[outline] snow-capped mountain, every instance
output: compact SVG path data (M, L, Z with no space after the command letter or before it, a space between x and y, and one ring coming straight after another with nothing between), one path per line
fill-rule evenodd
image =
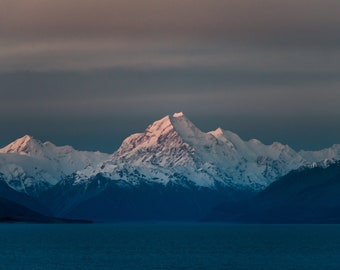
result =
M237 134L220 128L207 133L201 131L181 113L177 113L171 116L166 116L150 125L143 133L134 134L125 139L120 148L111 156L98 152L75 151L71 146L58 147L50 142L42 142L27 135L0 149L0 178L17 191L32 193L49 188L68 176L73 175L74 184L87 183L98 174L105 178L113 180L121 180L137 184L141 181L153 182L164 184L171 182L185 185L189 183L197 186L215 188L222 185L237 189L261 190L280 177L295 169L305 166L313 166L331 163L340 159L340 145L335 145L330 148L319 151L295 151L287 145L276 142L270 145L266 145L255 139L244 141Z
M201 187L215 188L222 186L242 190L261 190L280 177L293 170L303 167L314 167L318 165L327 165L340 159L340 145L335 145L330 148L319 151L295 151L287 145L276 142L270 145L266 145L255 139L244 141L237 134L220 128L207 133L201 131L181 113L172 114L152 123L143 133L134 134L125 139L119 149L110 156L99 152L93 152L77 151L70 146L59 147L49 142L42 142L27 135L0 149L0 179L17 191L33 194L47 189L66 179L74 185L89 184L98 174L108 180L118 180L137 185L141 182L145 182L161 184L175 183L183 186L190 185Z
M235 133L219 128L210 132L203 132L187 119L183 112L165 117L149 125L143 133L134 134L126 138L118 150L111 155L95 152L76 151L70 146L59 147L49 142L42 142L27 135L0 149L0 191L10 199L20 203L33 205L35 210L61 217L97 220L128 220L139 219L196 220L204 217L212 208L221 203L231 203L248 198L263 190L276 180L294 170L304 167L326 167L340 159L340 145L334 145L330 148L319 151L295 151L287 145L276 142L270 145L266 145L255 139L244 141Z
M78 171L74 178L75 184L87 183L92 178L99 174L106 178L114 180L123 180L137 184L142 180L143 181L167 184L169 181L185 185L189 183L197 186L215 188L220 185L238 189L261 190L280 177L291 171L303 166L311 166L313 162L319 161L326 158L328 152L318 154L316 160L312 158L308 159L288 146L277 142L267 146L255 139L244 141L236 134L219 128L213 132L204 133L188 120L183 113L177 113L172 116L166 116L150 125L143 133L134 134L124 140L120 148L111 156L110 160L104 162L95 167L88 167L84 170ZM339 152L337 158L340 158Z
M75 151L71 146L58 147L50 142L42 142L30 136L26 135L16 140L0 150L0 180L4 181L12 188L17 191L24 192L32 195L44 190L56 184L62 179L78 170L84 169L87 166L95 165L107 159L109 155L98 152Z

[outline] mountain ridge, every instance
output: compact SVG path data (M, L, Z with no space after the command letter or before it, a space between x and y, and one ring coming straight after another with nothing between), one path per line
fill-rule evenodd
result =
M0 149L0 177L16 190L28 193L35 193L55 185L64 179L74 174L75 184L87 181L98 174L113 180L139 181L140 177L150 181L166 184L169 181L180 181L184 178L194 181L198 186L213 187L217 183L235 188L261 190L280 177L300 167L326 166L340 159L340 144L318 151L301 151L297 152L288 146L277 142L267 145L256 139L245 141L233 132L220 128L206 133L197 128L183 113L179 112L172 115L168 115L152 123L141 133L137 133L127 137L117 151L110 155L98 152L77 151L70 146L56 146L50 142L42 142L29 135L25 135L6 146ZM48 164L53 163L53 168Z
M340 148L338 144L320 151L296 151L287 145L277 142L267 145L256 139L245 141L235 133L221 128L208 132L201 131L181 112L161 118L153 122L143 132L134 134L126 138L118 149L110 155L98 152L77 151L70 146L56 146L50 142L42 142L27 135L0 149L0 191L6 195L8 190L12 195L5 198L16 198L17 202L30 205L36 210L62 218L105 220L164 219L197 220L202 218L215 206L224 202L232 205L240 200L244 200L265 189L280 178L292 171L302 168L327 167L340 159Z
M213 187L217 182L235 188L263 189L276 179L295 169L304 166L312 166L313 162L320 162L319 160L313 161L308 161L287 145L276 142L270 145L266 145L256 139L244 141L235 133L219 128L214 131L205 133L200 130L182 113L177 113L172 116L168 115L148 126L144 132L134 134L126 138L119 149L106 162L99 164L96 168L90 167L83 171L77 171L75 183L79 183L98 174L113 179L138 179L141 175L150 180L157 181L165 184L172 179L177 180L170 171L174 170L189 179L195 179L195 183L200 186Z
M105 160L109 155L103 153L97 152L78 151L70 146L56 146L50 142L42 142L33 138L32 136L26 135L0 149L0 179L6 182L12 188L18 191L27 193L33 195L47 189L56 184L62 179L78 170L95 163Z

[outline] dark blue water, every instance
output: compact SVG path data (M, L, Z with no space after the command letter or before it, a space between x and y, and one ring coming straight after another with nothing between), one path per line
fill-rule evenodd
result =
M340 269L340 225L237 225L215 224L96 224L48 225L26 224L0 224L0 269L116 269L276 269Z

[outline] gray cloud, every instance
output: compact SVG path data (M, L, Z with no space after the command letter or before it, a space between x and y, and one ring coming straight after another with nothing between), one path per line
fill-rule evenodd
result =
M42 0L21 1L17 0L3 0L1 4L1 34L16 35L55 36L53 35L67 36L116 35L120 36L143 35L190 35L198 37L211 36L218 37L225 34L237 36L244 34L254 36L262 33L266 35L284 34L286 32L300 32L306 35L336 30L340 20L338 14L340 3L335 0L288 0L284 1L276 0L208 0L180 0L164 1L151 0L135 1L87 0L83 1L75 0L62 0L58 1Z
M236 131L246 138L256 137L268 143L274 140L280 140L299 148L316 148L339 142L340 132L338 125L340 114L338 106L340 83L340 2L336 0L152 0L133 1L119 0L29 0L1 0L0 8L0 125L7 128L2 131L0 140L2 144L26 133L61 144L72 144L82 149L98 149L110 152L130 133L142 131L151 121L176 111L184 111L198 126L207 131L218 126ZM308 131L311 135L306 139Z
M27 42L4 44L0 44L0 72L31 71L41 71L66 70L71 71L110 68L136 68L143 69L166 68L213 67L236 69L266 71L306 71L331 72L340 71L340 49L295 48L285 47L251 46L246 45L240 46L222 43L211 45L181 41L171 42L152 40L123 41L125 40L100 39L87 41L79 40L65 40L50 42Z
M41 71L48 70L83 70L118 67L131 68L206 66L228 66L234 68L276 69L280 67L284 68L317 69L323 70L335 68L339 71L340 45L340 37L338 33L340 26L340 2L336 0L241 0L161 0L126 1L96 0L62 0L58 1L42 0L23 1L19 0L2 0L0 4L0 72L13 72L19 70Z

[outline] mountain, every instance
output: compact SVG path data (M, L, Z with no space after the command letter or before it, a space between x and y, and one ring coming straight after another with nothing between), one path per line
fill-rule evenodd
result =
M50 142L42 142L30 136L26 135L18 139L4 148L0 149L0 181L5 182L8 186L17 191L33 195L45 190L58 183L60 180L76 171L101 162L110 156L99 152L93 152L77 151L69 146L58 147Z
M261 192L251 199L232 204L222 204L217 207L208 215L207 220L235 222L260 223L340 223L340 162L337 162L325 168L321 167L307 168L292 172L271 184L268 188Z
M307 166L308 162L290 147L276 142L271 145L265 145L257 140L244 141L237 135L229 131L225 131L220 128L212 132L205 133L200 130L181 113L177 113L172 116L167 116L151 124L144 132L132 135L125 140L117 151L112 155L110 160L104 162L95 167L88 167L84 170L76 173L75 184L81 183L98 174L113 180L125 180L131 182L138 182L141 178L151 182L166 184L170 182L183 183L187 181L202 187L213 187L217 184L237 189L254 190L261 190L279 177L302 166Z
M125 139L119 149L106 161L76 172L61 181L42 196L43 200L52 197L57 197L52 206L55 215L73 218L92 218L100 220L120 219L165 219L170 217L175 220L185 218L190 219L200 219L216 205L223 202L234 203L249 197L255 192L259 192L279 178L293 170L303 167L313 167L327 159L327 153L318 155L317 158L308 160L288 146L277 142L270 145L266 145L255 139L244 141L236 134L219 128L214 131L206 133L200 130L181 113L177 113L171 116L168 115L148 126L144 132L132 135Z
M237 134L220 128L209 132L204 132L197 128L182 112L164 117L148 126L144 132L131 135L125 139L119 149L111 155L95 152L78 151L69 146L58 147L50 142L42 142L27 135L0 149L0 193L8 199L15 198L16 202L29 205L34 210L60 217L101 220L140 220L144 219L165 220L195 220L203 218L217 205L225 203L229 207L251 199L255 194L260 193L281 177L301 168L326 168L340 160L340 145L334 145L330 148L319 151L303 151L297 152L287 145L275 142L267 146L255 138L245 142Z
M48 205L44 205L40 202L36 196L33 197L25 193L17 191L8 186L6 182L2 181L0 181L0 198L6 199L17 203L24 206L37 212L48 216L52 215L52 213L49 208Z

